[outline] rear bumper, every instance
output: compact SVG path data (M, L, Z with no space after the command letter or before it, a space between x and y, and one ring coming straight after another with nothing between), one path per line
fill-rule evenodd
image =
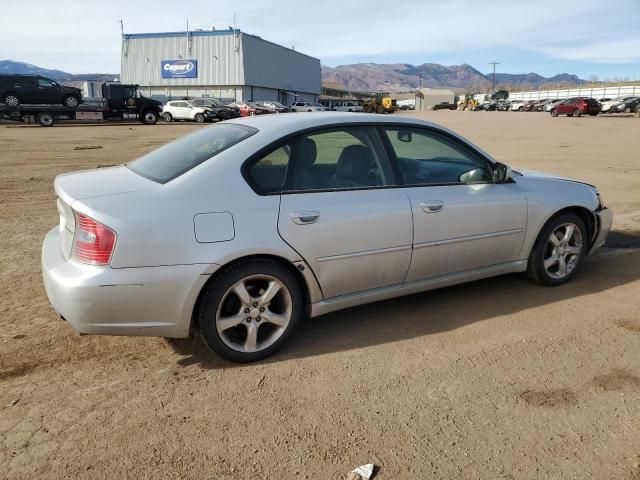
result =
M200 290L209 277L211 269L204 265L188 265L115 269L108 267L87 265L72 260L67 261L60 250L59 231L55 228L46 235L42 250L42 272L45 289L53 308L79 332L88 334L163 336L180 338L188 336L193 308Z
M613 217L613 213L609 208L604 208L600 210L595 212L597 219L597 223L598 231L594 242L589 253L590 254L594 253L599 247L603 246L610 231L612 227Z

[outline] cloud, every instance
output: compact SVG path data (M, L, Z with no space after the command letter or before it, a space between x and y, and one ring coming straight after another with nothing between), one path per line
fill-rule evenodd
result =
M525 60L527 52L540 52L548 58L628 62L635 58L631 51L638 46L637 20L640 15L640 2L635 0L493 0L484 3L473 0L401 0L391 3L385 0L369 0L366 4L336 0L313 2L302 0L180 0L112 0L105 2L94 0L57 0L53 2L39 1L36 9L32 2L21 0L2 0L5 7L0 32L0 58L14 58L43 66L77 72L120 71L120 19L124 19L125 31L129 33L184 30L187 17L192 28L225 28L233 23L234 12L240 29L314 56L331 65L350 58L393 58L401 63L406 57L423 57L425 61L438 54L449 54L466 59L474 49L493 50L498 57L502 49L519 50ZM607 26L598 28L604 18ZM466 62L472 63L477 59L467 58Z
M640 37L627 39L596 43L587 45L567 46L552 46L539 48L538 50L552 58L562 60L586 61L598 63L635 63L640 61Z

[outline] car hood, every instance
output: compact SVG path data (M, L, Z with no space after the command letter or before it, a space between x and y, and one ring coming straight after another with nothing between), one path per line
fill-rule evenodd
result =
M158 184L135 173L123 165L88 170L58 175L55 179L54 186L57 196L70 205L75 201L90 198L126 193L151 188Z
M597 188L593 185L588 183L565 177L563 177L543 172L535 171L531 170L521 169L514 168L513 171L516 173L528 178L544 179L549 180L567 182L578 183L590 186L590 187Z
M62 87L62 91L65 93L80 94L81 92L81 90L80 89L75 87L65 86L64 85L60 87Z

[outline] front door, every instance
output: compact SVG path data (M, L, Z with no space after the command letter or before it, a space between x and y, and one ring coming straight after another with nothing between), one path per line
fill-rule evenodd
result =
M57 83L49 79L42 77L37 77L37 97L38 103L49 104L54 104L61 103L62 99L60 87Z
M405 190L410 199L414 222L413 256L407 282L501 264L519 259L519 253L526 233L527 205L525 194L516 183L495 184L489 162L459 140L438 131L420 128L386 127L387 136L405 183Z
M284 240L303 257L315 274L326 298L402 283L410 265L413 224L409 201L402 189L394 186L397 182L375 127L357 127L342 127L305 133L293 140L287 149L290 161L285 188L282 193L278 224L279 233ZM266 158L263 167L278 165L273 159Z

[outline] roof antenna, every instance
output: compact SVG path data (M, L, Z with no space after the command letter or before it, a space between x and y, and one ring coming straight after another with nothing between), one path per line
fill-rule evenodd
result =
M121 35L124 35L124 30L123 21L121 18L119 21L121 29Z

